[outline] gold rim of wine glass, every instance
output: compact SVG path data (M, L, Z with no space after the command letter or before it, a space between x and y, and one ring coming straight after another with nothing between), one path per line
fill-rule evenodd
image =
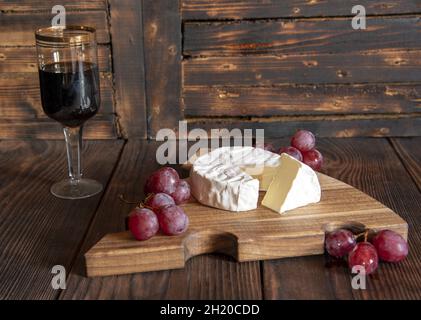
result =
M81 26L71 25L66 27L56 26L40 28L35 31L35 36L37 44L48 43L55 43L72 44L77 45L91 42L93 40L92 36L95 36L96 30L95 28L87 26Z

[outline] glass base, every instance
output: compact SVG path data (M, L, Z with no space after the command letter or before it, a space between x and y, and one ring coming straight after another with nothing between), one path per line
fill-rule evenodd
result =
M66 199L72 199L70 200L88 198L95 195L99 193L103 190L102 184L94 180L90 179L82 179L76 182L70 180L66 180L58 182L53 185L50 190L53 195L59 198Z

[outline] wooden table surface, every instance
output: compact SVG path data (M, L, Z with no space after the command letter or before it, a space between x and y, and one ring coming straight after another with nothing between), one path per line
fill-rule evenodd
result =
M66 176L64 142L59 140L43 141L0 141L0 299L228 299L421 299L421 137L415 138L379 138L319 139L318 145L326 159L324 173L357 187L390 207L409 223L410 254L405 261L395 265L382 263L375 275L369 277L366 290L352 290L350 272L346 267L332 263L325 255L255 262L237 263L230 258L219 255L206 255L193 258L187 262L185 269L119 276L92 278L84 277L84 253L106 233L124 230L124 218L133 206L119 202L118 195L123 194L130 199L142 199L144 182L148 174L160 166L155 162L156 141L131 140L87 141L84 146L84 158L85 176L100 180L106 186L102 194L87 200L69 201L57 199L49 193L50 184ZM53 265L64 265L67 271L67 289L54 291L51 284ZM287 142L284 138L273 141L277 147Z

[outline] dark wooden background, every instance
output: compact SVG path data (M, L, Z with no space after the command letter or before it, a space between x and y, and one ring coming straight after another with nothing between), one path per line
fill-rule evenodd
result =
M86 136L93 139L138 138L153 138L161 127L177 128L179 119L187 119L190 128L264 128L267 136L288 136L298 127L307 128L322 136L348 137L361 136L408 136L421 135L421 0L415 0L203 0L101 0L81 1L61 0L61 4L67 8L67 24L84 24L96 26L98 33L102 96L101 112L87 124ZM60 127L43 114L40 102L33 31L38 27L49 25L52 15L51 8L58 1L0 0L0 139L30 138L53 139L62 137ZM365 5L367 12L367 30L353 30L351 26L351 7L356 4Z

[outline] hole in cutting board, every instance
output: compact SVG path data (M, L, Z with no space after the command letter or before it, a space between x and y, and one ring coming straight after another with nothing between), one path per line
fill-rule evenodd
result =
M238 256L238 238L233 234L228 232L213 230L208 230L202 231L195 232L186 237L183 242L185 251L185 262L192 257L203 254L216 253L223 254L231 257L236 260Z

